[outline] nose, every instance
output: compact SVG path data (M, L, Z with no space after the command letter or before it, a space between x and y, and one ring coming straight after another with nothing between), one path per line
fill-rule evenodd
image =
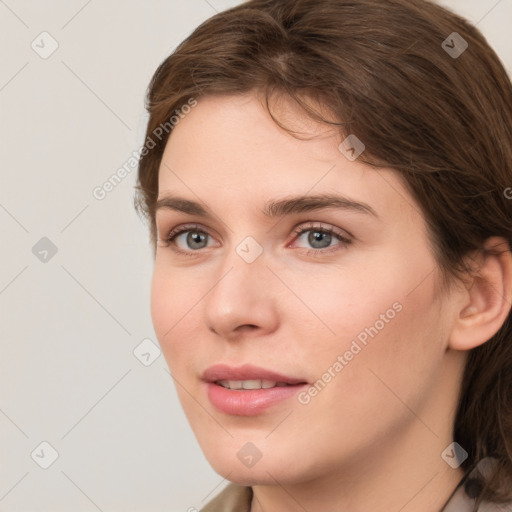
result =
M264 254L255 261L249 264L234 252L223 262L222 269L211 290L205 298L205 322L208 329L217 335L227 340L235 340L239 338L252 338L268 334L276 330L279 322L276 295L274 291L275 281L271 279L272 275L266 266Z

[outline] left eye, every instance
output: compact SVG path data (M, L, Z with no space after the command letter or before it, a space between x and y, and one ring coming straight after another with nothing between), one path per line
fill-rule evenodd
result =
M341 242L341 245L350 243L350 240L340 234L336 233L331 229L323 228L310 228L306 229L301 229L296 232L297 240L303 244L309 244L301 247L307 247L318 250L328 248Z

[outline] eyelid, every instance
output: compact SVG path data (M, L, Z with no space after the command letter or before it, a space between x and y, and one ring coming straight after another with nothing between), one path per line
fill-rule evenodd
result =
M187 231L193 231L195 230L199 232L203 232L208 234L211 236L207 228L204 227L197 223L187 223L178 226L174 228L167 234L166 238L168 239Z
M298 236L304 233L304 232L316 230L327 232L333 234L342 239L347 241L352 240L355 238L351 233L346 230L343 230L337 227L327 223L319 221L311 221L305 223L303 222L297 225L292 231L292 235Z

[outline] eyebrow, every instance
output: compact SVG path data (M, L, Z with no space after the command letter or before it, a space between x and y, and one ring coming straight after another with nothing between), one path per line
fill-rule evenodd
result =
M375 210L369 205L363 202L359 202L343 196L324 194L323 195L305 196L298 196L276 200L268 201L261 211L265 216L271 218L325 209L338 209L370 215L379 218ZM155 211L162 209L168 209L192 215L203 217L213 217L205 207L200 203L183 198L166 195L158 199L156 203Z

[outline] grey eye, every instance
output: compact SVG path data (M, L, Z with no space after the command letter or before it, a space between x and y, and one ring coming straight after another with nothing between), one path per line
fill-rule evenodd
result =
M325 248L330 246L332 241L332 234L320 231L316 231L310 230L308 237L308 242L313 248L318 249Z
M190 231L186 233L186 243L189 249L201 249L207 247L207 239L208 235L207 234L195 231Z

